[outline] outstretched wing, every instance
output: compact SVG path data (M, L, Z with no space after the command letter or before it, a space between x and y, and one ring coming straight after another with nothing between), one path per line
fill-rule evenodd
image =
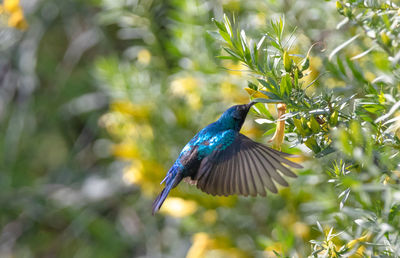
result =
M208 194L217 195L229 195L238 194L246 196L250 195L255 196L258 194L266 196L265 188L276 194L277 190L275 183L276 182L283 186L288 186L287 181L282 177L281 173L286 176L293 177L298 177L292 171L282 164L285 164L295 168L302 168L302 166L286 159L290 154L277 151L254 141L243 135L238 133L233 142L230 146L222 150L217 149L208 156L203 159L197 173L194 178L197 187Z

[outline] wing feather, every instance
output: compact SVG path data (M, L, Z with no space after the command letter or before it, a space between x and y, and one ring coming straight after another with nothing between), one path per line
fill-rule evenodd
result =
M278 173L276 168L272 166L271 161L270 163L269 158L264 158L263 154L257 149L254 149L255 156L257 157L259 161L262 165L264 169L264 170L272 179L278 183L283 186L288 186L288 184L286 180ZM264 162L261 161L264 160Z
M250 168L252 172L253 173L247 173L248 177L251 177L256 191L255 195L259 194L263 196L265 196L265 191L262 178L261 179L260 170L260 165L254 157L253 155L254 155L250 148L249 150L243 151L243 154L247 156L248 158Z
M227 195L238 194L246 196L250 195L255 196L259 194L263 196L267 194L265 188L274 193L278 193L274 182L284 186L288 186L288 184L281 174L291 177L298 177L290 169L282 164L297 168L302 168L302 166L286 159L292 155L275 150L256 142L241 134L237 133L234 142L226 148L217 148L201 162L198 172L193 178L197 183L197 187L204 192L214 195Z
M270 174L268 169L265 169L265 167L261 160L258 156L255 151L253 152L257 160L257 162L263 166L262 171L261 169L262 175L262 182L264 187L267 187L268 190L274 193L277 193L277 189L271 178ZM264 162L265 164L265 161Z
M249 194L249 188L248 181L245 174L244 174L245 172L243 168L244 168L244 162L245 162L242 156L239 152L238 159L238 169L237 173L241 174L240 175L239 185L241 188L241 194L248 196Z
M254 150L251 150L255 166L256 167L259 180L257 183L258 194L259 194L262 196L266 196L266 192L265 188L267 180L265 179L268 179L266 171L264 168L263 164L259 161Z

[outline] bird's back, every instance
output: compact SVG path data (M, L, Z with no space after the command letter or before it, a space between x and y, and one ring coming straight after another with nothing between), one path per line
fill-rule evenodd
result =
M234 130L230 129L224 129L218 121L209 125L204 128L192 138L187 145L183 148L181 153L178 159L190 154L191 152L196 151L197 153L197 158L201 160L203 158L207 156L217 148L225 148L230 145L238 132Z

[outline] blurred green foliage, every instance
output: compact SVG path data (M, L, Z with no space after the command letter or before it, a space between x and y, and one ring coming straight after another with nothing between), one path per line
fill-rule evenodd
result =
M309 1L241 0L207 1L185 0L112 1L108 0L84 1L28 1L6 0L1 4L0 75L0 257L281 257L397 256L400 251L399 231L400 219L399 177L400 97L400 10L394 1ZM184 183L172 191L159 215L150 217L151 201L161 189L159 183L187 141L201 128L213 121L230 105L247 102L254 97L262 101L248 117L243 133L266 144L277 129L276 103L286 103L284 151L301 155L297 160L305 167L291 185L266 198L211 197Z

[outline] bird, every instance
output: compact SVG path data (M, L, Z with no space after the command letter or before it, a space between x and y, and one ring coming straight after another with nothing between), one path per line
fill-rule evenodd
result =
M267 195L266 189L273 193L277 193L275 182L283 186L289 186L283 175L294 178L298 176L283 164L291 167L301 169L302 166L287 159L293 155L276 150L254 141L240 133L243 124L250 109L256 102L252 101L247 104L235 105L226 110L219 119L200 130L184 147L179 156L173 164L160 184L165 183L165 187L153 202L152 209L153 216L159 210L170 192L175 187L183 180L195 186L203 192L216 196L242 195L247 196Z

